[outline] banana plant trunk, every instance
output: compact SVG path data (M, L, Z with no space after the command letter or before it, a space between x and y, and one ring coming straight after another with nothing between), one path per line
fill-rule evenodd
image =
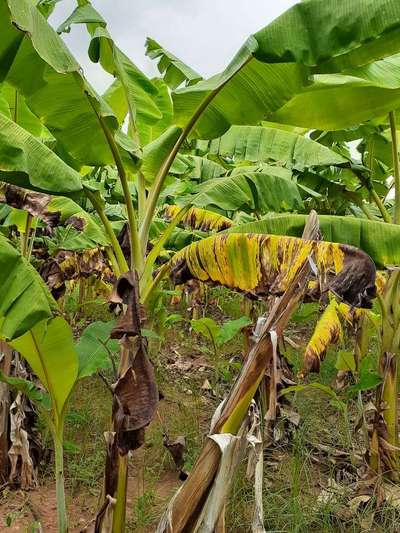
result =
M379 365L382 381L377 390L376 399L376 411L370 445L370 467L379 475L384 475L393 481L399 481L399 455L398 418L398 360L400 348L400 269L392 269L384 293L379 299L382 317L381 346Z
M10 397L10 392L8 384L1 381L0 386L0 482L3 484L8 481L9 469L9 461L8 457L9 443L9 419ZM4 342L0 341L0 369L5 376L9 376L11 368L12 358L12 348Z

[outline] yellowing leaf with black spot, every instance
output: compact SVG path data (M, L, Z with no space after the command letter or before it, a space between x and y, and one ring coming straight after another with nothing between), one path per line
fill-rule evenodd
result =
M344 316L350 319L351 310L345 303L338 303L336 299L332 299L322 314L316 326L313 334L307 345L304 355L303 374L307 374L310 372L319 372L320 364L324 357L329 346L338 342L343 338L342 319Z
M108 240L103 230L92 215L87 212L78 204L69 198L60 196L56 197L41 193L35 192L10 184L4 184L0 186L0 190L3 194L8 205L17 209L22 209L44 221L48 226L53 227L61 224L73 228L77 231L77 238L69 242L70 246L65 242L60 248L64 249L79 250L93 248L100 246L108 246Z
M375 295L375 266L370 257L362 251L351 246L321 241L313 241L290 237L259 234L237 234L234 233L214 236L192 244L179 252L170 260L171 278L175 284L184 283L190 279L197 279L204 282L221 285L262 298L272 295L281 295L306 262L312 259L313 267L318 269L321 291L330 290L351 305L371 307L371 300Z
M232 220L224 216L214 212L194 207L189 209L189 210L183 218L181 222L184 225L196 230L207 231L215 231L217 232L231 227L233 224ZM171 205L166 208L163 215L169 220L175 218L181 210L180 206Z
M400 264L400 248L398 244L400 240L400 226L398 225L348 216L319 215L318 218L323 239L328 241L348 244L364 250L373 260L378 267L396 264ZM307 217L307 215L297 214L277 214L257 221L244 224L231 228L226 232L239 233L260 233L301 237Z

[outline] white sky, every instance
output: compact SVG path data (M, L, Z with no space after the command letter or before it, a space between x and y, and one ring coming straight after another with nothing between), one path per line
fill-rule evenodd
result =
M92 0L93 5L107 21L111 35L118 45L131 59L140 68L149 76L156 75L154 63L144 55L144 43L147 36L153 38L205 77L209 77L223 69L250 34L265 26L283 12L299 0ZM88 36L85 27L74 26L69 34L63 34L66 43L84 69L86 76L98 91L102 92L108 85L111 79L98 65L92 63L87 58ZM72 12L76 5L76 0L62 0L49 20L55 28Z

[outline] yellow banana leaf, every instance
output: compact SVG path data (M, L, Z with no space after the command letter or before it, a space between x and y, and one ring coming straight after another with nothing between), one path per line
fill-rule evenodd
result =
M233 221L226 217L217 213L204 209L192 207L182 219L182 224L196 230L207 231L214 231L218 232L229 228L233 226ZM173 205L165 207L164 216L169 220L175 218L181 210L180 206Z
M343 331L341 319L344 318L350 322L352 321L352 312L350 307L344 303L339 303L333 298L325 309L316 325L314 332L305 350L302 374L307 374L310 372L319 372L321 362L324 358L329 346L338 342L343 339Z
M258 234L239 234L233 233L213 236L185 247L172 258L169 265L171 272L171 279L176 284L184 283L190 279L195 279L212 284L222 285L258 298L282 294L306 261L310 261L318 279L321 293L330 290L352 306L371 307L371 299L375 297L375 267L369 256L362 251L351 246L321 241L313 241L292 237Z

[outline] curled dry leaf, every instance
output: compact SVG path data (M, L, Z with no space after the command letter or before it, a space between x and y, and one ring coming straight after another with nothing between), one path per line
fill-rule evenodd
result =
M113 420L117 446L120 454L124 455L142 445L144 440L144 429L152 420L159 398L153 368L147 357L145 340L141 337L141 321L143 315L139 300L137 273L127 272L120 277L116 283L110 299L111 303L126 305L126 311L112 331L110 337L120 339L125 349L127 356L125 363L125 369L120 375L118 380L113 386L114 397L113 402Z
M117 444L119 453L123 455L141 446L144 441L144 429L152 420L158 401L158 395L153 368L143 350L139 349L131 365L119 379L113 387L114 391L113 414L114 426L117 436Z
M116 326L113 329L110 336L113 339L120 339L125 336L135 337L137 336L141 338L141 322L144 317L144 312L142 307L139 302L137 274L130 271L121 275L115 284L109 300L112 304L126 305L127 309Z
M170 441L168 435L164 433L163 440L163 444L165 448L169 451L179 472L179 479L183 481L187 478L187 473L183 471L184 461L184 455L187 449L186 444L186 440L184 436L178 436L174 441Z
M60 212L54 211L48 211L47 208L53 198L47 194L30 191L14 185L4 183L1 187L6 203L12 207L25 210L31 215L40 217L48 226L53 227L59 223L61 216Z
M10 434L11 446L8 452L11 466L11 471L9 477L10 482L13 483L19 474L21 488L26 489L38 486L37 473L32 460L30 452L30 445L27 431L24 427L25 423L25 416L26 402L22 394L18 392L17 396L10 408ZM21 462L20 469L18 463Z

